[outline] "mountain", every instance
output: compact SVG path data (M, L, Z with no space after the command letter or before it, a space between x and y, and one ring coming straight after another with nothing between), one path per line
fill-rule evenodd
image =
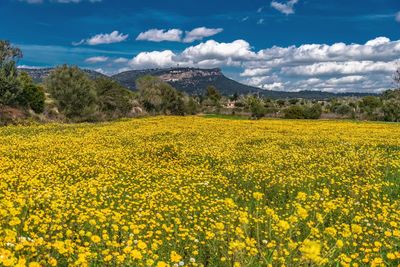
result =
M166 82L167 82L177 89L192 95L203 94L208 85L213 85L224 95L232 95L236 93L240 95L251 94L257 94L274 99L285 98L298 98L315 99L319 100L324 99L329 99L337 97L361 97L373 94L365 93L338 93L338 94L326 92L309 90L307 91L293 92L275 91L265 90L255 87L242 84L226 77L220 69L176 68L171 68L167 69L158 69L136 70L123 72L112 76L111 78L119 82L119 83L132 90L136 89L135 80L141 76L148 75L156 76Z
M361 97L374 94L364 93L332 93L312 90L295 92L275 91L265 90L255 87L242 84L226 77L219 68L211 69L185 68L169 68L167 69L157 69L135 70L123 72L110 77L92 70L83 70L93 79L103 77L108 77L118 82L122 85L132 90L136 89L135 81L140 77L147 75L155 76L168 83L177 89L192 95L204 94L206 88L210 85L214 86L224 95L232 95L236 93L240 95L251 94L257 94L274 99L287 98L300 98L321 100L339 97ZM49 75L53 68L33 69L21 68L20 71L25 71L33 78L35 82L41 82Z
M162 80L169 83L177 89L192 95L199 94L203 94L208 85L213 85L224 95L231 95L235 93L242 94L255 93L262 92L262 90L258 88L245 85L228 78L224 75L220 69L175 68L171 68L167 69L159 69L137 70L123 72L112 76L112 78L128 88L135 89L135 80L140 77L146 75L150 75L159 77Z
M48 77L50 73L55 69L53 68L18 68L19 71L28 73L36 83L40 83L44 81L46 77ZM84 72L87 73L90 78L94 79L102 77L109 77L105 75L95 71L86 69L83 69Z

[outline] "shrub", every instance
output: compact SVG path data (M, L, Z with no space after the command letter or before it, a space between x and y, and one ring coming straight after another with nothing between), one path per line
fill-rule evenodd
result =
M321 117L322 113L322 108L320 104L315 104L311 106L301 106L297 105L291 106L285 109L284 112L284 117L287 119L318 119Z
M34 84L32 79L26 72L22 72L18 77L19 82L22 90L17 99L18 103L23 106L31 109L37 113L43 113L45 106L45 95L43 87Z
M155 114L161 113L167 115L185 115L185 107L183 99L183 94L179 92L169 84L164 82L157 77L149 76L143 76L136 81L137 87L139 91L140 99L141 102L146 111Z
M0 66L0 104L4 105L13 106L18 105L18 98L22 91L22 89L18 81L18 76L16 67L14 62L9 62Z
M345 104L341 104L341 105L336 107L334 111L336 114L343 115L348 115L352 113L352 109L349 105Z
M304 119L304 108L298 105L294 105L289 107L284 110L284 117L287 119Z
M97 102L99 107L99 111L103 113L110 118L116 118L126 116L130 113L133 107L133 99L134 97L132 92L122 86L118 83L112 80L105 78L99 78L94 81L97 94Z
M256 97L250 97L248 101L249 109L251 113L252 118L259 119L265 116L267 110L266 110L264 102L260 99Z
M400 122L400 101L392 100L388 100L390 101L385 102L382 108L382 110L384 114L384 120L387 121L396 122Z
M185 114L194 115L198 113L200 107L197 101L192 97L189 97L185 99Z
M309 107L309 106L304 107L304 118L307 119L318 119L321 117L322 113L322 108L320 104L315 104Z
M56 68L45 81L46 88L51 95L56 101L59 111L64 114L67 118L80 121L95 120L94 116L97 109L97 96L94 84L84 72L77 67L69 67L63 64L63 66Z

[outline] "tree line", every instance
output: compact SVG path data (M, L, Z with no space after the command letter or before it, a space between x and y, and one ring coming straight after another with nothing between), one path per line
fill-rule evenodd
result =
M42 84L35 84L30 76L26 73L18 71L16 64L23 56L20 49L11 45L8 41L0 41L0 123L13 122L12 113L18 111L26 117L69 122L90 122L110 120L141 115L192 115L200 113L214 113L234 115L245 115L257 120L263 117L277 117L291 119L317 119L328 114L334 118L343 118L400 122L400 89L389 90L378 96L367 96L362 98L344 97L322 101L301 99L270 99L257 95L238 95L224 96L213 86L208 86L202 95L192 96L177 90L167 83L156 77L148 76L140 77L136 82L137 91L133 92L125 88L118 83L108 78L100 78L92 79L83 71L77 67L64 65L54 69ZM394 75L394 82L400 87L400 69Z

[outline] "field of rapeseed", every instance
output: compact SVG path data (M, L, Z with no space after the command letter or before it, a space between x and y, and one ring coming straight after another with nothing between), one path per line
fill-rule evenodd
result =
M390 124L320 121L235 121L194 117L158 117L101 124L21 126L0 128L0 266L223 266L400 266L400 124Z

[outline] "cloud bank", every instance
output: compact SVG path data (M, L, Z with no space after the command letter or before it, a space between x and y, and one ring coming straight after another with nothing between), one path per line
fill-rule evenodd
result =
M127 62L128 67L132 69L159 68L182 66L207 68L216 67L230 67L242 69L240 77L244 83L266 89L293 91L306 90L318 90L340 92L378 92L391 88L391 77L398 65L400 58L400 40L392 41L385 37L379 37L362 44L347 44L343 43L327 44L306 44L299 46L280 47L276 46L269 48L255 51L247 41L241 40L225 43L211 40L189 47L178 53L170 50L142 52Z

